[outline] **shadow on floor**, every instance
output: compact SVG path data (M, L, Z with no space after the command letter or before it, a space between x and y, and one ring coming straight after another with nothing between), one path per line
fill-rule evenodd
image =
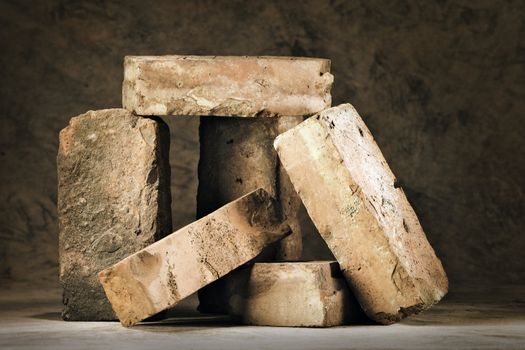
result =
M463 292L454 291L441 302L430 309L404 320L400 324L410 326L475 326L518 323L525 324L525 288L513 286L509 287L488 288L481 291L477 288L468 289ZM196 311L194 303L186 307L170 310L160 318L141 323L131 329L152 332L167 332L190 331L205 328L232 327L240 325L235 320L226 315L220 315L200 314ZM0 304L2 311L26 309L25 317L50 321L62 321L57 303L40 303L32 304L28 302L7 302ZM369 321L353 325L351 327L373 326L375 324Z
M59 312L45 312L47 313L42 313L29 316L31 318L39 319L43 320L56 321L62 321L61 313Z
M413 326L440 325L444 326L461 325L482 325L521 322L525 322L525 304L521 302L498 304L470 303L461 303L447 302L449 303L438 304L433 308L411 317L402 321L401 324ZM179 315L170 313L168 318L143 322L132 328L146 331L157 332L166 332L171 331L175 328L182 328L188 330L200 328L227 327L239 326L240 324L233 319L226 315L211 315L185 314ZM45 312L27 316L30 318L52 321L62 321L61 312ZM372 321L351 325L352 327L369 326L375 325Z
M152 322L143 322L131 328L132 329L156 333L190 332L194 331L211 330L215 328L226 328L239 326L239 324L226 315L186 315L184 316L171 316L168 318L160 321Z
M517 302L494 304L474 302L468 303L445 302L435 306L431 309L402 321L402 324L415 326L434 325L452 326L453 325L479 325L500 324L520 322L521 323L525 322L525 303Z

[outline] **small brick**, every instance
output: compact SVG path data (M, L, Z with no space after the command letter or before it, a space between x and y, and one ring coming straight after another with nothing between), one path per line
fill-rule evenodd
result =
M440 261L431 247L413 210L368 129L353 107L349 103L323 111L278 137L275 143L280 159L314 223L332 251L356 297L369 317L381 323L389 324L429 307L440 300L448 291L448 281Z
M231 274L232 278L219 280L230 293L230 297L227 305L229 313L245 324L273 326L306 327L328 327L348 324L362 317L362 311L357 302L350 292L342 275L337 262L323 261L312 261L310 262L281 262L257 263L237 270Z
M289 57L205 56L126 56L124 62L123 106L139 115L187 115L200 116L204 115L249 117L262 116L296 116L311 115L332 105L330 92L333 76L329 73L330 61L326 59Z
M60 281L63 288L64 307L62 315L65 320L114 320L116 317L98 281L97 274L101 270L163 237L171 232L169 146L169 129L162 121L135 116L125 109L108 109L89 112L71 119L69 126L60 132L60 145L57 159L58 175L58 200Z
M123 325L131 326L144 319L176 305L179 301L257 256L266 246L284 237L290 229L278 220L275 205L271 196L265 190L259 189L226 205L205 217L185 227L103 271L99 275L100 280L116 314Z

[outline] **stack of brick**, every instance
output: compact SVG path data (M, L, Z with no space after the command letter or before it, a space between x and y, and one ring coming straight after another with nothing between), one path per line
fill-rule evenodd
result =
M350 104L331 108L331 86L330 61L323 59L277 57L135 56L124 59L123 109L92 111L72 119L69 126L61 132L58 160L59 183L60 277L64 292L64 320L105 320L117 318L127 327L176 305L181 300L199 290L200 311L228 313L244 323L258 325L326 327L351 323L360 318L361 307L368 317L382 324L392 323L431 306L445 296L448 286L446 275L405 196L363 121ZM201 116L197 221L171 234L170 200L167 127L157 116ZM302 252L301 226L298 217L301 201L338 262L299 262Z

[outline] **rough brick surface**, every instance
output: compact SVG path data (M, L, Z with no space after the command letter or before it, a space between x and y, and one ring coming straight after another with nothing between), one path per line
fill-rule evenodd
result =
M89 112L71 119L69 126L61 131L57 161L58 171L58 196L60 279L63 289L64 310L62 315L65 320L113 320L115 316L97 279L98 272L171 232L169 176L169 132L164 122L135 116L125 109L109 109Z
M255 118L227 118L201 117L200 135L199 183L197 201L197 214L199 218L210 213L225 204L257 188L263 188L276 198L283 218L291 228L292 233L277 244L267 248L259 258L261 260L297 260L301 258L302 248L301 229L298 216L301 202L286 173L281 167L273 143L276 136L302 122L303 117ZM219 284L215 283L199 291L200 306L199 311L213 313L226 313L224 300L217 300L219 295L224 295Z
M330 92L333 76L329 73L330 61L325 59L290 57L167 56L126 56L124 63L123 106L140 115L202 115L250 117L257 116L296 116L311 115L332 105Z
M258 188L263 188L277 199L284 220L288 221L293 233L280 242L281 246L274 256L267 257L282 260L296 260L301 258L301 238L300 227L297 216L301 203L286 173L281 166L276 152L273 146L273 141L277 135L299 124L303 119L299 117L261 118L253 119L202 117L200 127L200 155L198 172L199 178L197 201L197 218L202 217L233 200Z
M442 266L429 243L415 214L368 129L353 107L347 103L324 111L278 137L275 142L279 157L313 221L335 256L343 272L361 305L369 317L381 323L391 323L430 306L440 300L448 291L448 281Z
M305 327L327 327L347 324L360 317L362 313L356 301L349 291L337 262L323 261L314 261L310 262L281 262L257 263L232 272L231 278L219 280L230 293L227 306L229 313L244 323L255 325Z
M146 318L175 305L181 300L255 257L268 245L282 238L288 233L289 229L286 225L282 225L277 215L273 199L266 191L259 189L226 205L207 216L185 227L101 272L99 278L116 314L123 325L130 326Z

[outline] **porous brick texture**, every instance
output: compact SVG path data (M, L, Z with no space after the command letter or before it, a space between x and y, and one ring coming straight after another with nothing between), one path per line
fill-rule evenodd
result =
M89 112L71 119L69 125L60 132L60 142L57 160L58 176L59 255L60 269L60 282L63 288L64 309L62 315L65 320L112 320L116 318L97 278L98 272L171 232L169 146L169 131L163 121L135 116L125 109L109 109Z
M430 245L412 208L368 129L354 108L349 103L325 110L276 138L275 145L281 161L313 221L339 263L346 279L367 315L378 322L388 324L426 308L437 302L448 292L448 281L441 263Z
M176 305L179 301L256 257L268 245L284 237L289 231L288 225L282 225L277 214L273 198L264 189L259 189L222 207L214 212L115 264L99 274L100 281L121 323L126 326L131 326L144 319Z
M309 262L271 262L265 263L259 262L235 271L231 274L231 278L219 280L230 293L227 306L230 314L245 324L275 326L302 327L328 327L348 324L362 317L362 312L357 302L350 292L336 261L311 261Z
M331 87L334 77L329 73L330 61L326 59L291 57L207 56L126 56L124 62L124 79L122 91L124 107L140 115L202 115L247 117L262 116L296 116L311 115L331 106Z
M301 202L279 160L273 145L274 137L304 121L302 117L254 118L230 118L202 117L200 127L200 155L198 171L199 179L197 202L197 217L199 218L208 214L223 205L259 187L263 188L276 198L282 219L291 227L291 234L276 244L269 247L257 259L265 261L277 260L286 261L300 260L302 251L302 238L299 217ZM210 313L227 313L225 306L229 297L226 291L222 291L221 283L216 282L199 291L200 311Z

